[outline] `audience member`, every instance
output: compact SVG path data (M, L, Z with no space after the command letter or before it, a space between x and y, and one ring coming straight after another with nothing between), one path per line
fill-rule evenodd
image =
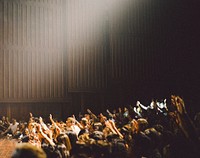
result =
M144 157L153 158L182 158L191 157L196 158L200 157L200 139L199 112L192 120L187 113L183 99L181 97L172 95L168 104L166 99L159 101L152 100L150 105L144 105L139 101L137 101L135 106L130 105L130 108L122 108L114 109L112 113L107 109L105 113L100 113L99 115L95 115L91 110L87 109L87 113L82 115L80 118L80 123L73 115L67 118L66 123L59 121L54 121L53 117L50 113L49 119L52 124L46 124L41 117L34 117L31 112L28 124L22 123L18 124L14 118L12 122L6 129L2 129L2 135L11 134L12 138L20 139L20 142L25 145L17 148L13 158L17 158L18 155L27 153L23 148L31 149L36 147L39 150L44 150L48 158L75 158L80 157L103 158L117 157L120 158L140 158ZM3 127L6 121L5 116L0 123ZM30 147L25 147L28 146L26 142L32 146ZM33 149L34 153L38 150Z

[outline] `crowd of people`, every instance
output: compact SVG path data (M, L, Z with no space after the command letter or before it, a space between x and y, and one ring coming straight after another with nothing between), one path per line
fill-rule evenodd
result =
M26 122L14 120L13 118L11 123L8 118L3 116L0 122L0 134L1 138L14 139L18 140L18 146L12 156L12 158L27 157L31 157L50 158L108 158L112 157L119 158L186 158L190 157L195 158L200 158L200 112L197 112L194 118L189 117L185 107L185 103L181 97L172 95L169 101L165 99L161 101L152 100L149 105L144 105L137 100L136 105L115 109L111 111L107 110L97 115L88 108L86 113L81 115L77 118L73 115L69 117L64 121L55 119L50 113L48 120L45 120L41 117L37 117L30 113L30 119Z

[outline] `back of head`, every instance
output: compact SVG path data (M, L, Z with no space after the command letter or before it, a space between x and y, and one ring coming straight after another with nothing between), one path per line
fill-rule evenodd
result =
M148 126L148 121L145 119L143 118L141 118L137 120L138 126L140 131L144 131Z
M45 153L42 149L32 145L28 143L20 143L22 144L18 144L15 149L11 157L12 158L46 158L46 154Z

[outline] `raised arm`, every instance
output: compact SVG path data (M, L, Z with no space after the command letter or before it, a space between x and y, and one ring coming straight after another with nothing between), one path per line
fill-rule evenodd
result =
M52 124L57 130L55 130L59 132L57 134L59 135L61 132L61 130L58 126L53 119L52 115L51 113L49 117Z
M96 115L93 113L92 113L90 109L87 109L87 111L91 116L93 119L98 119Z
M46 139L50 145L55 146L55 142L54 144L53 139L51 139L51 138L47 136L48 135L44 133L40 124L38 124L38 128L37 126L39 132L42 136L42 137Z
M196 129L192 121L192 120L187 113L184 102L182 98L178 96L173 96L171 97L172 103L176 108L175 114L176 122L184 134L187 139L190 139L196 141L198 138L197 134Z
M118 134L120 138L123 138L123 136L116 127L114 122L111 120L105 122L106 127L107 127L113 132L111 133Z
M52 132L43 121L42 117L39 117L39 121L42 128L46 134L48 134L51 139L52 139L52 135L53 133Z

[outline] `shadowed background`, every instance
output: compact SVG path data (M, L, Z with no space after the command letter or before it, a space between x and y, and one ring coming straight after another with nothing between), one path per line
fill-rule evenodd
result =
M186 107L191 114L195 114L199 109L199 99L200 91L199 80L200 73L199 69L200 33L200 25L198 16L200 11L198 0L170 0L166 1L154 0L54 0L0 0L0 114L19 119L27 119L30 111L35 115L40 115L46 118L51 112L56 118L64 119L69 115L84 112L88 108L97 113L107 108L111 109L120 106L134 105L138 99L145 104L149 104L152 98L159 99L169 98L172 93L183 97L186 103Z

